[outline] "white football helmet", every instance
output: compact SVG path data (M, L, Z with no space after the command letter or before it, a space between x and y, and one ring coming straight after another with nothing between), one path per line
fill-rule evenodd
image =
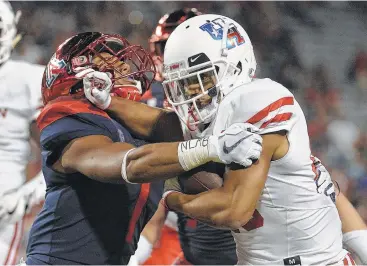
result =
M0 1L0 64L4 63L4 62L10 58L11 52L13 48L20 39L20 35L17 35L17 29L16 27L18 22L21 15L21 11L14 12L9 2L7 1Z
M163 84L168 101L183 122L187 125L190 130L195 130L198 124L211 122L216 112L220 99L231 91L237 84L251 82L256 69L256 62L251 42L245 30L236 21L221 15L207 14L191 18L179 25L173 32L167 41L164 52L164 74L165 80Z

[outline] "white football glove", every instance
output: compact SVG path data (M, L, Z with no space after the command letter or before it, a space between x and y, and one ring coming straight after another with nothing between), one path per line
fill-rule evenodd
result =
M46 190L46 185L44 177L42 172L41 170L38 174L29 181L24 184L20 189L20 190L24 197L27 205L26 208L26 213L30 212L33 206L40 204L45 198Z
M45 197L46 186L42 172L40 172L37 176L17 189L6 192L0 196L0 228L6 225L14 223L22 219L25 214L30 212L31 208L35 205L39 204Z
M223 162L225 164L236 163L241 165L247 167L251 166L253 162L259 159L262 149L262 137L258 134L259 130L254 126L248 123L235 123L222 132L218 137L217 155L218 155L219 162Z
M111 102L111 98L110 94L112 87L112 81L110 77L109 73L102 72L96 71L90 68L77 68L76 71L77 71L76 78L83 79L84 93L87 99L99 108L103 110L108 108Z
M0 196L0 228L1 228L7 225L12 224L22 219L25 213L26 205L26 200L19 189L15 189L17 190L13 190L6 192Z
M316 185L317 192L320 194L325 194L325 196L330 197L333 202L335 203L336 197L335 188L330 174L318 158L313 156L313 163L316 168L317 174L318 175L315 181Z

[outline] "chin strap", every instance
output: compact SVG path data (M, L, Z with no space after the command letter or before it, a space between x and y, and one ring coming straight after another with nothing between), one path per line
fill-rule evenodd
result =
M194 109L195 111L194 105L193 105L188 112L188 116L186 124L189 130L192 131L196 131L198 127L196 126L198 125L190 125L190 119L191 117L194 121L195 122L199 121L199 120L195 114L194 113Z
M130 100L136 101L140 101L142 96L141 93L141 89L140 87L140 91L138 87L137 87L133 85L115 85L113 89L113 92L111 92L111 96L115 96Z

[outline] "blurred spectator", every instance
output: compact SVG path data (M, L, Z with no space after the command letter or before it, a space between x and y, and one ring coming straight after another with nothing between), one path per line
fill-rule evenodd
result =
M354 82L355 81L359 84L360 88L365 89L367 89L367 53L364 51L360 50L356 55L350 67L349 68L347 75L349 80Z

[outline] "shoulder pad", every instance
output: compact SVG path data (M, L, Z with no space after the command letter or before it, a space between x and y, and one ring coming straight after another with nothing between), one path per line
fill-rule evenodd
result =
M37 119L37 124L40 131L52 123L64 117L80 113L88 113L102 116L108 118L110 118L106 112L96 107L85 98L79 99L81 98L75 98L71 96L63 96L65 97L60 97L48 103L43 109Z

